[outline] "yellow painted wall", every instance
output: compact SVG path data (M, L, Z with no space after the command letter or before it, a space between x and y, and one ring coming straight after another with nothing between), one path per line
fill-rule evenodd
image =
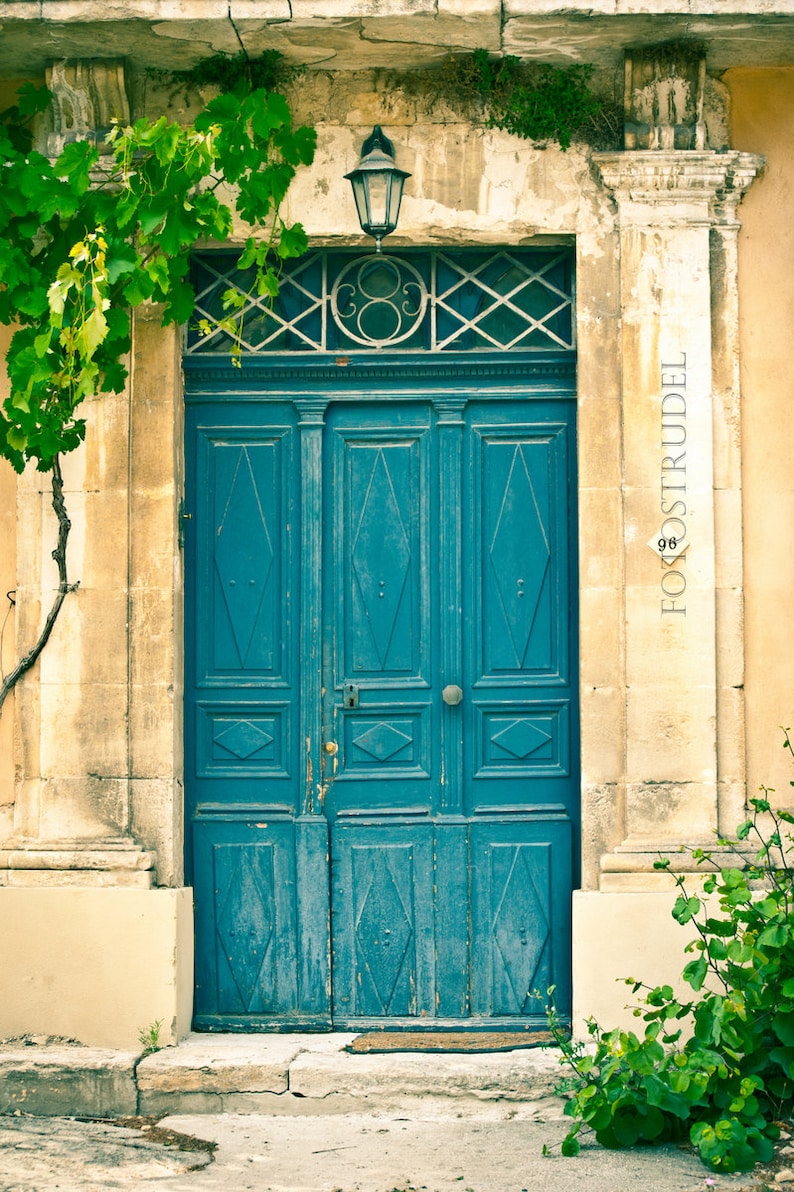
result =
M781 799L794 802L790 779L794 778L794 767L781 748L781 725L794 726L794 643L791 636L794 611L794 357L794 153L791 148L794 125L794 68L732 69L724 78L732 98L732 147L766 155L767 165L763 177L754 183L740 209L740 337L743 422L744 541L746 608L746 690L748 737L748 789L753 794L761 783L776 787Z

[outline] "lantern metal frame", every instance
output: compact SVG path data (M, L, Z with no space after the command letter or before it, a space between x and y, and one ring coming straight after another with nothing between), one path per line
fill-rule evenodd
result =
M351 182L360 224L363 231L375 239L375 251L380 253L383 239L397 228L404 183L412 174L396 166L393 143L377 124L370 135L363 143L361 158L357 167L344 177Z

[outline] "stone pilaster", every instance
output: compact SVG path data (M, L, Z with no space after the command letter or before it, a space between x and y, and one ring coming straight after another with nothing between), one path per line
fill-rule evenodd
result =
M85 405L88 428L86 445L63 459L65 505L72 525L67 550L69 580L79 585L67 597L49 641L35 668L17 687L15 704L18 728L18 775L11 833L0 841L0 886L60 885L150 887L153 878L154 856L135 842L130 833L129 698L129 523L128 456L129 393L91 398ZM19 482L17 515L18 534L25 547L19 554L17 582L17 655L36 639L57 579L50 556L57 532L48 477L29 468Z
M657 850L709 839L720 824L718 718L727 714L723 677L725 636L735 639L735 614L718 608L718 586L726 568L726 502L714 492L726 473L726 448L714 396L715 347L712 337L712 230L725 224L725 202L735 205L760 166L760 159L740 153L642 151L596 155L595 164L616 202L621 261L621 334L625 612L626 789L623 843L602 860L602 888L621 888L625 875L651 869ZM736 323L727 318L720 327L719 361L730 356ZM741 549L729 580L732 593L741 589ZM735 288L735 274L723 280L719 301ZM735 756L729 762L734 785L740 780ZM738 389L731 384L729 402L735 402ZM734 709L729 731L737 729Z
M159 327L161 312L143 306L135 316L129 383L123 394L99 394L85 402L86 444L63 459L64 493L72 527L67 552L70 582L75 583L38 665L16 690L19 749L15 802L0 839L0 887L70 886L148 888L155 882L178 886L182 878L180 579L177 518L181 423L178 332ZM53 94L52 128L40 130L44 151L55 156L73 138L101 139L113 121L131 118L121 60L54 61L46 77ZM50 555L56 534L48 478L29 467L18 487L17 532L26 549L19 552L17 583L17 654L22 654L36 639L56 578Z

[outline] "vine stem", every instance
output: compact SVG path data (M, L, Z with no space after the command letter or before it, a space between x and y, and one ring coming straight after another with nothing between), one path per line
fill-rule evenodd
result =
M52 462L52 505L58 520L58 535L57 546L52 552L52 556L58 568L59 584L52 604L39 637L35 644L17 663L13 670L3 677L0 686L0 715L7 696L22 676L33 667L48 641L66 596L77 588L77 583L70 584L68 580L66 551L68 538L71 527L63 496L63 482L59 458L56 454Z

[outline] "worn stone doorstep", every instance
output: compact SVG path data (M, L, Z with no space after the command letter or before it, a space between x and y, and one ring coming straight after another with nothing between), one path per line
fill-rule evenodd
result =
M16 1043L0 1044L0 1113L79 1116L103 1118L142 1114L223 1112L297 1114L362 1111L389 1112L418 1105L458 1116L520 1117L530 1119L562 1115L562 1101L553 1092L563 1076L555 1050L537 1049L490 1053L427 1053L350 1054L345 1049L356 1036L338 1033L326 1035L192 1034L183 1042L148 1055L62 1044L26 1045Z

